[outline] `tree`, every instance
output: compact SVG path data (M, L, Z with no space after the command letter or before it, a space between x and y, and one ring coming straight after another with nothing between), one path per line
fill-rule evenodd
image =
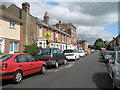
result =
M105 42L100 38L99 38L95 41L94 46L98 43L96 42Z
M105 47L104 41L100 38L99 38L95 41L94 46L94 48L98 50L102 50L100 49Z
M36 43L33 43L33 44L25 46L25 48L23 52L26 53L28 53L34 56L36 55L40 47L38 47Z

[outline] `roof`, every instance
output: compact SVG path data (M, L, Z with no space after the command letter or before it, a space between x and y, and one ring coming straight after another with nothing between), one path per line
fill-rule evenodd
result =
M11 20L21 23L23 23L22 20L11 14L4 10L0 9L0 17L5 17Z
M12 6L12 5L19 9L20 10L21 10L26 13L28 12L26 12L22 9L14 4L11 4L8 8ZM28 15L30 15L32 17L37 19L37 17L32 16L29 12Z
M76 29L76 27L71 23L58 23L56 24L60 24L61 29L64 28L70 28L70 26L71 26Z

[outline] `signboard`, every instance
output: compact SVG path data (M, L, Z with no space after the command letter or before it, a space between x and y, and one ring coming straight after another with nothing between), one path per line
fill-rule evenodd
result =
M50 36L51 36L50 32L45 32L44 37L45 40L50 40Z

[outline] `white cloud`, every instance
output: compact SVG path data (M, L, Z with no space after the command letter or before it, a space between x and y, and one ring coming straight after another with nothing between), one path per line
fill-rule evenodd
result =
M84 26L78 26L77 31L77 32L80 37L85 37L83 38L89 41L89 44L94 44L94 41L98 38L102 38L104 40L111 40L113 36L112 33L109 33L105 32L104 27L98 27Z
M60 1L56 0L54 0L60 3L57 5L53 5L45 3L43 0L37 0L33 2L30 0L26 0L29 1L30 1L31 10L31 14L40 18L41 19L43 19L43 16L46 11L47 11L50 18L50 24L54 24L60 20L63 22L69 22L74 24L77 28L77 32L80 36L81 37L86 39L90 42L88 43L93 43L94 41L95 40L100 37L101 38L105 39L103 40L108 40L114 36L111 33L105 32L104 27L118 21L118 4L114 2L110 3L109 1L105 3L101 2L102 3L94 2L78 2L76 1L72 2L68 2L61 0ZM18 6L21 7L22 2L26 1L24 0L16 0L19 2L12 2L10 3L14 3ZM62 1L64 2L61 2Z

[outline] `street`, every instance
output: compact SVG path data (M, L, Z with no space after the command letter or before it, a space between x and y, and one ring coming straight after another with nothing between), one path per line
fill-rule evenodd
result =
M38 74L31 75L24 78L21 83L17 84L10 83L12 82L10 81L3 81L3 88L112 88L112 81L109 76L107 72L107 65L103 62L102 57L101 57L99 52L95 52L97 53L92 53L85 57L79 59L81 60L73 61L69 61L67 65L61 65L57 68L51 68L47 69L46 73L42 75Z

